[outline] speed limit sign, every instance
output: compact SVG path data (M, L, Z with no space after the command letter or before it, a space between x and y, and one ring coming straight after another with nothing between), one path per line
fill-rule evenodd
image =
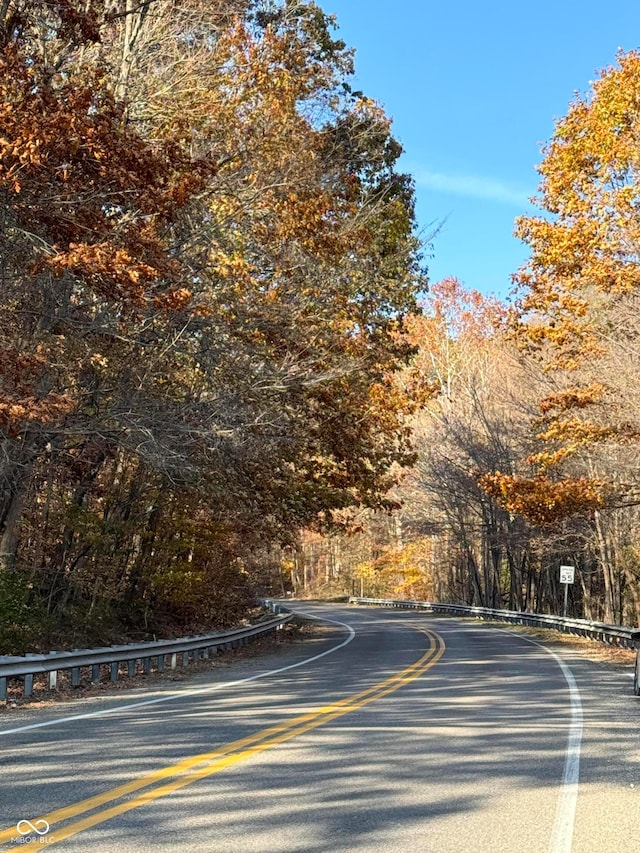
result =
M570 584L574 583L575 566L560 566L560 583Z

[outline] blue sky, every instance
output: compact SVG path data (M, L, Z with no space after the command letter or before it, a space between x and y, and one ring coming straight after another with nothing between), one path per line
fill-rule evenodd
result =
M599 70L615 63L617 48L628 50L640 46L640 5L626 0L603 5L592 0L539 0L535 3L495 2L428 2L417 0L317 0L325 12L337 15L340 37L356 50L356 87L380 102L394 121L394 133L406 150L400 165L416 178L418 223L425 234L443 221L441 230L433 242L433 256L427 261L432 282L453 274L469 287L506 297L511 288L510 276L527 257L527 248L512 236L515 216L532 209L527 199L536 192L538 177L534 167L541 160L540 146L551 137L555 119L564 115L576 92L585 92Z

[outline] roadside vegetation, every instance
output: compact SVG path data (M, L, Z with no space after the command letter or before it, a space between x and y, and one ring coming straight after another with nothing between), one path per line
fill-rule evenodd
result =
M428 285L415 224L413 182L396 166L402 150L381 107L351 86L353 56L324 12L312 2L125 0L5 0L0 15L0 654L181 634L235 624L254 608L257 594L383 594L558 612L560 605L559 565L577 566L570 612L619 624L640 622L639 406L637 294L640 217L637 207L640 56L624 54L561 119L540 167L539 216L522 217L515 227L532 252L530 262L515 275L516 301L508 307L450 280Z
M585 96L577 98L543 150L537 206L540 214L517 219L516 232L530 248L530 261L514 275L514 302L503 305L452 280L432 284L421 315L407 320L409 340L419 349L410 367L401 374L401 388L424 400L412 421L417 461L394 494L401 507L393 520L362 511L357 520L358 538L319 539L313 532L303 536L290 565L294 587L448 601L562 614L564 589L560 582L560 565L576 566L576 581L569 591L569 614L615 624L640 625L640 505L638 449L640 442L639 210L640 56L634 52L620 55L616 65L604 70Z
M314 3L266 3L236 0L50 2L11 0L0 5L0 442L0 650L193 630L235 622L252 606L269 545L286 545L302 527L331 523L331 513L352 505L385 507L391 466L410 462L409 436L403 425L408 404L391 379L406 363L411 349L399 334L402 318L413 312L425 281L413 228L412 181L394 166L401 151L379 106L349 85L353 56Z

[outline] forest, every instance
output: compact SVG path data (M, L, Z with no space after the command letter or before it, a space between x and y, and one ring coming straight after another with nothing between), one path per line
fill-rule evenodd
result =
M353 54L320 6L289 0L0 0L0 654L175 635L232 625L247 617L261 594L323 596L381 594L550 612L560 608L559 565L576 565L571 613L622 625L640 622L640 527L636 449L639 440L636 289L638 277L637 139L640 128L640 55L621 54L584 97L575 99L542 155L537 216L520 217L515 226L531 258L514 276L514 299L506 305L450 279L429 283L424 257L429 238L418 234L413 180L397 166L402 150L380 105L353 86Z

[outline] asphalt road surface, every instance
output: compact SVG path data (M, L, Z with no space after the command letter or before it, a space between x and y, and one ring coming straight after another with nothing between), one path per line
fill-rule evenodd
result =
M640 853L640 700L632 695L631 673L587 660L570 651L553 650L519 634L470 621L391 610L293 603L291 607L319 618L327 626L312 640L180 681L0 717L0 850L39 849L120 853L442 853Z

